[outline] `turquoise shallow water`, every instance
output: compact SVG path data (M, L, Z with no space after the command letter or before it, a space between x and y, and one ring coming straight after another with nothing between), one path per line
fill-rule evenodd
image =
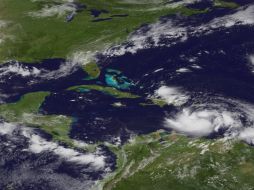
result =
M134 86L133 82L130 80L125 76L121 74L121 71L109 69L110 70L106 70L108 71L105 75L105 81L108 86L114 87L118 89L124 90L128 90L133 86Z

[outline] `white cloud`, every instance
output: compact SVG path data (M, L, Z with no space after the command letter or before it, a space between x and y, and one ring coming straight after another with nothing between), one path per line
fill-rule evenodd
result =
M95 57L96 52L88 51L84 52L86 51L78 51L76 52L75 52L68 57L69 62L71 62L75 64L81 65L85 65L91 62L92 61L96 61L94 55Z
M101 155L102 154L98 151L94 153L81 153L73 149L64 147L54 142L51 142L44 139L38 135L34 133L33 132L32 130L28 129L23 129L22 134L29 139L29 146L28 150L32 152L37 154L42 152L49 151L54 153L67 161L76 163L81 164L88 164L92 166L95 169L100 170L98 169L103 169L106 165L105 160L105 156Z
M17 127L16 125L10 123L2 122L4 123L0 123L0 134L5 135L11 135L13 132Z
M72 3L76 0L52 0L53 2L58 3L62 3L67 2ZM48 0L31 0L31 2L45 2Z
M5 103L5 99L9 97L10 96L0 91L0 104L1 104Z
M216 110L202 110L192 111L189 109L185 109L174 118L172 120L171 118L167 118L165 122L165 126L174 130L188 135L201 137L199 136L207 136L212 133L217 131L218 133L219 129L226 128L224 129L233 128L238 128L242 126L240 121L236 118L235 117L233 113L227 112L226 111L220 112Z
M51 17L56 16L61 17L67 14L68 13L76 12L76 7L71 3L63 3L65 4L56 5L48 6L50 5L45 5L41 10L33 12L30 12L29 15L33 17Z
M164 100L169 104L175 105L176 106L180 106L184 104L188 101L189 98L187 94L183 92L180 88L174 87L162 86L157 90L155 92L155 97L158 97Z
M82 51L78 51L71 54L63 64L62 63L60 67L58 70L52 71L48 71L44 70L42 74L41 73L40 78L47 79L55 79L59 78L64 77L76 71L79 66L85 65L95 60L95 52L88 51L86 52Z
M125 107L127 105L125 105L121 102L116 102L112 104L113 106L118 107Z
M249 58L252 65L254 66L254 55L250 55Z
M185 40L187 37L187 28L174 25L172 21L168 20L165 24L164 22L159 22L152 24L148 26L148 30L144 33L143 28L139 29L128 38L128 45L122 45L116 46L105 51L104 53L109 56L119 56L124 54L128 52L133 54L139 51L137 50L150 48L156 46L161 46L166 45L161 42L161 38L173 40L171 41L173 42L167 42L168 46L175 44L174 40L179 39L181 42L181 40ZM151 42L152 39L152 44Z
M253 73L254 71L254 54L252 54L248 56L248 66Z
M167 4L166 7L178 7L184 5L194 4L195 3L203 1L201 0L182 0L180 1L172 1L172 2Z
M41 137L37 134L35 134L33 130L24 126L19 126L15 124L3 122L4 123L0 123L0 134L5 135L13 135L14 130L18 131L25 137L29 140L29 147L25 150L23 151L30 151L36 154L41 153L47 151L52 152L62 158L69 162L80 164L88 165L92 167L97 170L105 169L106 167L105 157L98 148L96 152L91 153L87 152L88 153L82 153L70 148L67 148L56 143L57 142L52 142L48 141ZM80 141L79 144L81 143ZM81 144L84 145L86 144Z
M240 9L239 11L233 14L228 16L227 18L227 15L225 20L227 20L226 24L225 26L229 27L233 26L232 23L237 24L249 25L253 25L254 23L254 5L253 5L249 6L250 7Z
M172 19L170 19L167 21L159 21L153 24L145 26L145 32L143 27L141 28L129 36L126 44L115 46L105 51L104 54L108 56L118 56L122 55L126 53L130 53L135 54L138 50L151 48L152 47L156 47L165 46L169 47L178 43L186 41L188 38L193 36L198 37L201 35L207 35L222 28L229 28L238 25L254 25L254 5L251 5L246 8L239 8L236 12L229 15L223 16L216 18L209 22L205 24L198 26L187 25L185 26L174 23Z
M4 33L2 29L6 28L11 23L9 21L1 20L0 21L0 45L4 43L6 39L10 39L10 40L14 39L14 37L5 33Z
M207 136L213 133L215 134L220 131L223 130L222 138L226 140L227 139L239 139L244 141L249 144L254 144L254 105L249 103L231 99L230 98L214 97L210 97L209 100L206 97L203 102L202 97L198 97L198 101L191 106L184 109L174 116L169 116L165 118L164 123L165 127L173 130L180 133L192 136L199 137Z
M248 144L252 144L253 146L254 142L254 128L246 128L242 130L239 135L239 139L244 141L248 143Z
M8 24L9 23L3 20L0 20L0 29L5 28Z
M185 68L181 68L175 71L178 73L184 73L191 72L191 70L187 68L183 67Z
M40 70L34 67L30 68L27 67L20 64L21 63L16 62L12 62L12 63L2 67L1 69L0 67L0 75L5 76L3 75L13 74L20 75L24 77L33 76L38 76L40 74Z
M202 67L198 66L200 65L194 64L190 66L194 69L202 69Z
M35 67L29 67L22 64L18 62L12 61L5 65L2 65L2 67L0 67L0 76L2 77L10 75L19 75L23 77L38 77L38 78L47 80L52 79L56 79L64 77L69 75L76 71L79 67L88 63L95 60L94 55L96 54L93 52L87 51L89 52L75 52L68 57L66 61L63 62L57 70L53 70L39 69Z
M156 70L152 72L155 73L165 70L164 69L164 68L159 68L161 69L156 69Z

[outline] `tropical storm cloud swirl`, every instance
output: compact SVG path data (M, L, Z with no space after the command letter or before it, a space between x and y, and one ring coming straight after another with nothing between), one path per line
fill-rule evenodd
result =
M26 0L22 3L0 0L0 10L6 10L0 16L0 96L0 189L86 190L91 189L169 189L238 189L245 190L254 188L254 99L254 2L246 0L185 0L177 1L123 0L106 3L102 0L92 2L84 0L54 0L50 1L34 0Z

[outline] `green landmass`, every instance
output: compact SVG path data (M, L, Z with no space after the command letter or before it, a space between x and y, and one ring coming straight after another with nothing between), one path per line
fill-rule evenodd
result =
M157 99L154 98L150 100L154 103L153 104L157 105L161 107L163 107L169 104L164 100L160 99Z
M68 90L73 90L79 92L83 92L87 90L94 90L99 91L105 94L113 96L113 97L121 99L122 98L128 98L132 99L139 98L140 96L132 94L128 92L123 92L116 89L112 87L101 86L97 85L82 85L78 86L74 86L67 89Z
M90 62L92 63L89 63L83 66L83 69L88 75L89 76L85 79L88 79L86 80L95 79L99 77L101 72L99 66L94 62Z
M114 44L118 44L125 40L130 33L145 23L150 23L155 21L161 16L179 13L188 16L195 14L199 14L207 12L207 10L200 10L188 8L183 6L173 7L166 5L166 0L153 1L141 0L137 1L119 0L77 0L76 2L82 3L86 5L86 9L77 13L71 22L66 22L65 16L71 13L67 11L60 15L56 13L50 16L45 16L45 10L50 11L55 6L63 5L67 1L57 0L39 0L35 1L29 0L0 0L0 20L8 22L8 27L1 28L1 32L6 36L3 43L0 44L0 63L9 60L14 60L26 62L37 62L43 59L54 58L66 58L74 52L80 51L89 53L101 51ZM101 14L98 18L94 18L90 12L91 9L104 10L109 11ZM105 19L105 18L113 20L93 22L96 19ZM126 17L114 16L115 15L127 15ZM38 16L44 12L44 16Z
M167 105L169 104L164 100L156 98L149 98L148 101L150 102L140 103L141 106L154 106L154 105L158 106L162 108Z
M45 98L51 93L47 92L36 92L23 95L20 100L14 103L4 104L0 105L0 117L4 119L5 121L19 124L23 124L30 127L35 127L39 128L52 136L53 140L65 143L69 145L74 146L72 139L70 139L68 135L70 130L70 127L72 122L72 118L66 116L60 115L44 115L39 113L39 109Z
M214 190L237 189L241 190L252 189L254 185L253 176L254 178L254 148L237 140L233 140L217 139L213 140L205 139L193 139L182 135L170 134L164 131L159 131L151 134L137 137L122 147L116 147L112 146L111 150L116 153L118 158L117 163L117 169L114 173L110 175L101 183L98 186L105 190L113 189L118 190L153 190L157 189L164 190Z
M235 9L233 8L237 8L240 6L236 3L231 1L221 0L215 0L214 3L215 7L230 8Z

